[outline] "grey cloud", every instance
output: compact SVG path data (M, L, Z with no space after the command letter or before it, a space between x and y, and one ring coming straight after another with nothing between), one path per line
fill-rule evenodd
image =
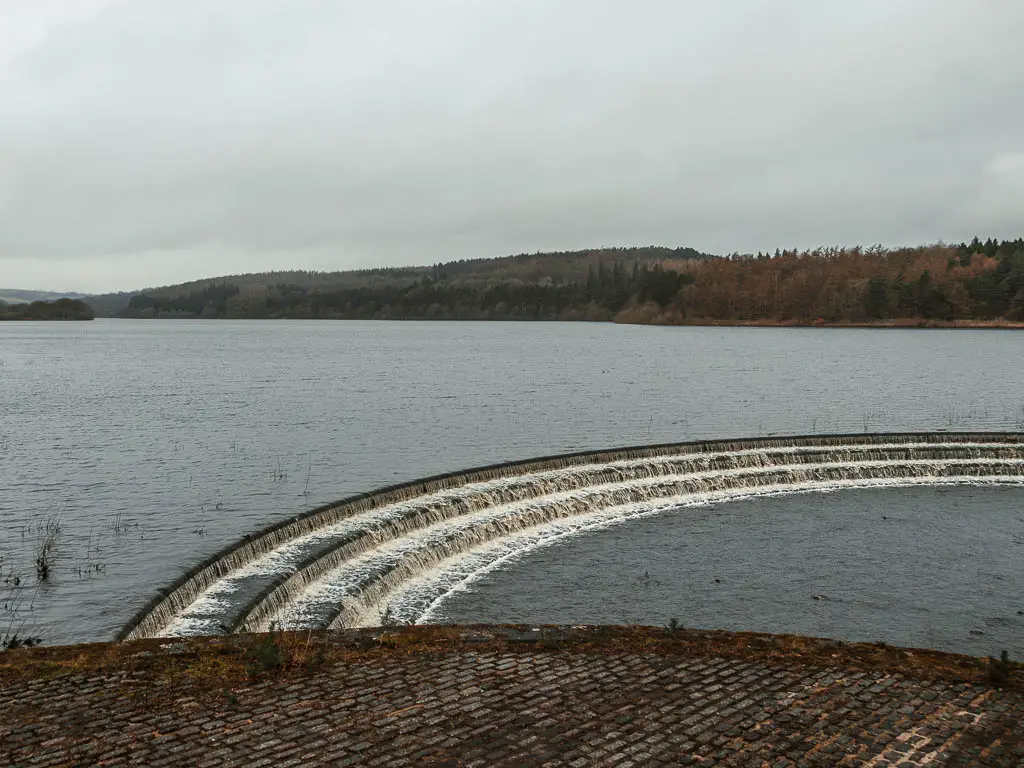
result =
M628 4L590 0L487 2L388 0L372 3L325 0L140 0L79 3L50 1L20 13L0 61L0 284L93 289L126 288L225 272L280 267L347 268L608 244L678 243L718 252L839 243L909 243L983 235L1018 236L1024 201L1024 68L1018 42L1024 35L1024 7L1014 0L870 0L860 3L647 0Z

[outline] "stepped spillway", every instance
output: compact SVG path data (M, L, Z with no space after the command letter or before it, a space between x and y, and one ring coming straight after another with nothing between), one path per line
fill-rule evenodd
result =
M276 625L295 627L344 627L424 620L452 588L512 557L566 535L671 509L760 495L892 485L990 483L1024 485L1024 435L1014 432L820 436L684 443L571 454L491 466L428 478L345 499L271 526L206 559L157 596L120 632L119 639L264 630Z

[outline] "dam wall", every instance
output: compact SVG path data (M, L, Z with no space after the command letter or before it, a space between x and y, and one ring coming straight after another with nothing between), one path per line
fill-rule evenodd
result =
M563 520L597 514L629 516L650 509L736 495L908 483L1024 482L1024 435L1017 433L911 433L780 437L679 443L574 453L499 464L416 480L344 499L282 521L226 547L195 566L151 600L119 633L118 639L228 631L258 631L280 623L295 625L296 615L309 626L348 626L374 622L375 612L406 581L482 545Z

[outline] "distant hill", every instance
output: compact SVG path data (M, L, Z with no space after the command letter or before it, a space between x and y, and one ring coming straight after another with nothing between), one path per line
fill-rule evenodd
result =
M492 315L476 301L475 294L486 293L499 305L502 300L494 292L511 292L504 301L514 300L518 309L510 308L511 316L533 319L550 316L552 307L538 308L531 292L554 294L573 284L583 285L606 273L610 277L617 263L619 271L630 271L634 265L671 272L674 282L677 268L684 262L717 258L692 249L651 246L526 254L497 258L465 260L425 266L328 272L299 270L232 275L137 291L88 296L87 300L99 316L154 317L440 317L481 318ZM401 297L402 309L384 308ZM436 294L423 294L424 286L437 286ZM611 318L606 311L596 320ZM566 297L559 296L556 301L563 304Z
M21 302L10 304L0 302L0 321L88 321L94 319L94 311L88 304L79 299L65 298L48 301L39 300L27 303Z
M132 297L138 295L143 291L131 291L91 295L85 296L84 300L91 306L98 317L119 317L127 308Z
M33 301L51 301L63 298L79 299L85 298L86 294L70 292L59 292L0 288L0 302L11 304L29 303Z
M328 273L295 271L230 276L93 299L125 318L243 318L522 320L577 320L659 324L844 325L981 325L1024 327L1024 240L975 239L970 243L893 248L823 248L715 257L687 248L608 248L574 252L526 254L504 258L471 260L430 266Z

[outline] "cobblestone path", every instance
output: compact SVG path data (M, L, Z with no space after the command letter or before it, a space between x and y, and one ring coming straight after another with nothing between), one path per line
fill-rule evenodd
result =
M158 677L149 672L119 667L9 679L0 683L0 766L245 766L249 768L316 765L339 766L665 766L1024 766L1024 696L1017 690L996 690L977 683L925 680L887 672L812 665L793 659L756 659L609 650L605 652L481 643L479 648L368 650L325 662L306 674L275 676L242 685L190 684L190 676Z

